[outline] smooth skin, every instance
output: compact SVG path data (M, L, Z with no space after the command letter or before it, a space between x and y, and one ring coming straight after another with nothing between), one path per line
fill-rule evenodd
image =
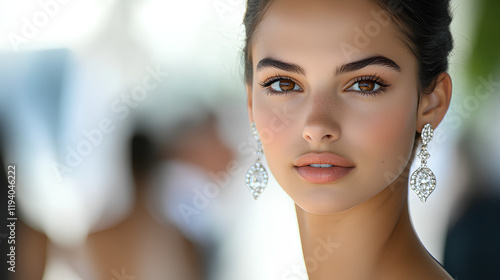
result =
M407 204L408 178L416 132L420 132L427 122L436 128L443 118L449 106L452 90L451 79L447 73L440 74L433 90L426 94L420 94L416 59L405 43L403 35L392 22L377 21L374 13L384 12L373 1L365 0L342 1L322 0L275 0L257 27L250 50L253 66L253 79L246 84L249 119L256 123L270 170L277 181L295 202L304 256L310 280L339 279L452 279L428 253L412 227ZM309 152L330 152L341 156L353 162L355 167L345 176L331 183L316 184L305 181L296 172L292 161ZM356 30L371 31L364 42L357 35Z

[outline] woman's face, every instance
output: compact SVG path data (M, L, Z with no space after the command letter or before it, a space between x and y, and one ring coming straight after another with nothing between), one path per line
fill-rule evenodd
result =
M249 113L259 132L268 164L275 178L296 204L308 212L317 213L334 213L349 209L373 197L393 182L402 172L411 157L417 121L417 66L412 54L402 41L402 35L380 7L368 0L341 1L321 0L308 1L300 0L275 0L257 27L251 49L253 68L253 80L247 86Z

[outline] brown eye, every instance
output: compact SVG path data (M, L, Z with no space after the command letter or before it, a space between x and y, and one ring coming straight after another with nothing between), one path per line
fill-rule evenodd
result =
M382 86L377 82L378 81L368 80L364 80L356 82L347 90L355 91L364 92L369 92L369 93L378 91ZM383 86L383 87L387 87L385 86Z
M295 86L295 83L291 81L287 80L280 80L279 83L279 87L282 91L286 91L293 90Z
M281 79L274 82L270 85L271 89L277 92L299 91L301 91L302 90L300 86L296 83L290 80L286 79Z
M363 91L372 91L375 87L375 82L373 81L362 81L358 83L358 85L359 89Z

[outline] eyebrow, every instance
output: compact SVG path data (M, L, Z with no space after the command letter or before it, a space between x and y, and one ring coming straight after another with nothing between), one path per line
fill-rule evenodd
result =
M402 71L401 70L400 66L392 60L384 56L376 55L353 62L348 63L341 66L336 69L335 74L338 75L358 70L371 65L379 65L388 67L398 72ZM278 60L270 57L267 57L259 61L256 68L257 71L260 71L266 68L275 68L290 72L294 72L305 76L305 70L299 65Z
M275 68L283 70L283 71L294 72L305 76L305 72L303 68L296 64L289 63L281 61L277 59L267 57L261 60L260 60L258 64L257 65L256 70L259 71L266 68Z
M373 56L357 61L346 64L339 67L336 71L336 75L344 74L345 73L355 71L361 69L370 65L375 65L386 66L398 72L402 71L401 70L400 66L392 60L384 56L379 55Z

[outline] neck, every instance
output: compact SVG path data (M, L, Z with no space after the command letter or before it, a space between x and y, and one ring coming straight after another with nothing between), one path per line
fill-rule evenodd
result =
M296 205L296 209L305 261L310 280L337 279L389 279L386 272L390 271L392 275L397 275L397 270L401 270L400 273L407 274L411 266L408 255L414 255L410 258L429 258L427 252L420 242L412 227L408 212L407 197L408 188L407 182L409 166L399 178L374 197L363 203L349 210L334 214L313 214L305 211Z

